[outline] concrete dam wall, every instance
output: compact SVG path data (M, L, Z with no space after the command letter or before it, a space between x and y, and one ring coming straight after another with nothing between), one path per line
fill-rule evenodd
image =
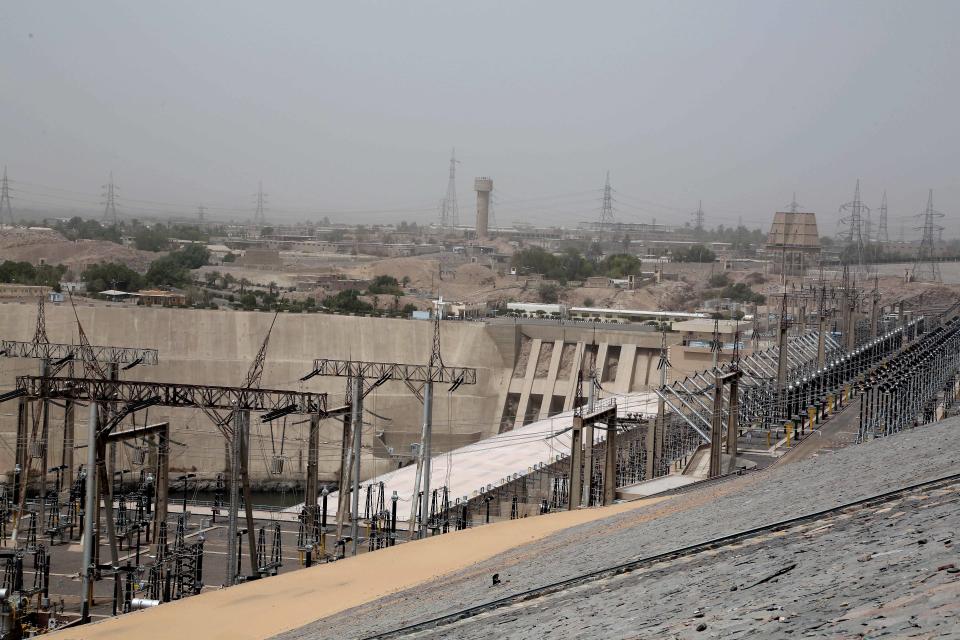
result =
M444 384L435 387L433 453L442 453L572 408L576 391L577 373L595 370L604 395L646 390L657 381L656 365L661 335L615 325L554 325L538 323L444 321L440 335L444 364L477 368L477 385L464 385L451 395ZM271 323L272 313L154 308L99 304L77 306L78 314L91 344L158 349L159 366L139 366L121 373L121 379L233 386L241 384ZM342 403L347 380L317 376L303 383L299 379L312 370L315 357L421 364L428 360L432 343L432 322L316 314L280 314L270 340L261 387L329 393L331 408ZM389 381L372 392L365 401L362 478L383 474L411 461L422 423L422 404L402 382ZM173 409L155 406L135 414L136 425L168 421L172 428L171 475L192 471L208 482L228 469L228 450L223 435L200 409ZM305 416L292 415L265 425L251 419L251 476L258 488L301 485L306 477L308 423ZM0 339L30 341L35 330L36 305L26 303L0 304ZM339 418L321 421L319 464L320 482L330 483L338 480L342 427ZM0 404L0 476L12 472L16 438L17 400ZM51 342L76 343L79 335L70 305L46 305L46 331ZM40 361L0 357L0 392L12 389L16 376L39 374ZM49 464L56 467L62 460L64 410L51 402ZM117 446L116 468L140 472L131 446ZM76 410L76 443L86 443L87 410ZM669 334L671 358L683 360L678 335ZM277 474L274 459L283 458L283 470ZM77 450L75 464L85 459L82 450ZM134 426L134 419L126 419L123 429ZM75 376L84 375L77 363Z
M139 366L121 373L121 379L219 385L240 385L273 319L269 313L81 305L76 309L91 344L154 348L159 351L160 366ZM343 398L347 379L316 377L302 384L298 379L311 370L314 357L425 364L433 344L431 322L315 314L280 314L271 336L261 387L330 393L331 407ZM476 367L477 385L465 385L450 395L442 384L435 389L433 446L439 452L497 433L510 379L516 350L515 327L489 327L480 323L445 322L442 326L441 348L445 364ZM411 454L410 445L418 440L423 406L402 382L388 382L367 396L363 443L363 476L370 477L396 467ZM223 436L200 410L153 407L136 414L136 424L170 421L174 443L171 449L171 473L194 472L209 480L227 469L227 450ZM306 470L306 417L293 415L264 426L255 417L251 422L251 475L258 487L303 483ZM37 308L32 304L0 304L0 338L15 340L32 340ZM335 482L339 468L342 423L334 418L321 422L320 480ZM15 446L17 401L0 404L0 474L12 471ZM51 342L77 342L77 327L70 305L46 305L46 331ZM13 388L15 376L39 374L39 360L0 358L0 392ZM49 457L51 466L59 464L62 453L63 410L51 403ZM86 442L87 410L76 410L76 443ZM138 471L128 447L119 447L117 468ZM283 473L270 473L273 456L284 457ZM85 459L81 451L75 460Z

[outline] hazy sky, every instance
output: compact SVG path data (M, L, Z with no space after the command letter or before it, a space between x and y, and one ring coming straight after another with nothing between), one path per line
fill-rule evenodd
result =
M445 191L450 148L457 147L461 219L473 222L473 176L494 178L497 222L569 223L597 217L606 170L617 193L616 216L625 221L685 222L702 198L707 224L764 223L797 192L800 203L821 215L821 232L834 232L837 207L851 198L856 178L861 178L865 203L878 208L883 188L889 192L891 237L898 237L902 217L922 211L930 187L951 231L960 234L960 104L960 1L562 2L455 2L97 2L11 0L0 5L0 162L8 166L17 206L95 206L110 170L121 190L120 209L127 216L153 211L190 212L202 201L214 216L248 214L259 178L269 194L268 218L303 218L315 211L341 221L431 220Z

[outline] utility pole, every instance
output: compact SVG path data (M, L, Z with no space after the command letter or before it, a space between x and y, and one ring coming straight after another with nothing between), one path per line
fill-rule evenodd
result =
M432 372L435 365L444 367L441 355L440 328L444 307L441 295L437 302L433 325L433 336L431 353L427 366L428 373L423 390L424 417L419 450L417 470L418 474L422 473L422 491L420 531L421 537L426 537L428 529L430 510L430 495L432 452L432 414L433 392L433 377ZM416 496L418 492L415 490L412 502L416 505Z
M666 418L665 412L666 408L664 398L658 394L658 409L657 418L648 427L646 447L647 451L647 457L645 475L645 480L650 480L658 473L661 462ZM668 371L671 365L668 356L668 351L666 341L666 331L661 330L661 343L657 368L659 372L659 389L663 390L667 385Z
M112 170L109 175L109 179L107 184L102 186L104 190L103 195L105 199L103 203L105 207L103 219L107 224L116 225L118 222L118 216L116 206L116 195L119 190L114 183Z
M825 303L826 289L825 285L821 280L821 289L819 298L818 313L818 333L817 356L817 363L816 365L817 371L822 371L825 365L825 323L826 319L825 310Z
M589 507L592 499L593 485L592 479L593 460L592 456L594 439L594 431L593 422L587 421L583 427L584 451L583 456L584 472L583 485L584 487L581 502L582 506ZM587 413L592 415L595 405L595 399L597 383L595 367L591 367L589 374L589 384L587 406Z
M739 392L738 385L739 375L733 375L728 382L728 411L726 447L725 452L731 456L731 461L735 462L738 451L739 423ZM740 362L740 337L738 323L734 335L733 352L731 362L731 372L739 372Z
M712 361L712 368L716 369L719 362L719 356L722 350L722 344L719 327L719 317L714 317L714 323L713 334L711 343Z
M7 220L12 227L15 224L11 205L10 190L7 174L7 167L4 166L2 181L0 181L0 223L4 222L4 215L6 215Z
M455 229L459 224L459 212L456 191L456 165L458 162L455 157L455 149L452 149L449 164L448 183L445 198L441 201L440 222L442 228Z
M599 222L601 231L608 230L614 224L614 214L612 202L612 190L610 182L610 174L607 170L605 184L603 192L603 196Z
M97 464L97 439L98 407L97 403L90 401L89 406L87 454L87 467L84 528L82 541L82 593L81 618L84 623L90 622L90 609L92 605L95 573L94 558L95 517L97 496L97 475L95 471Z
M359 513L360 475L363 416L362 401L363 403L362 380L358 375L351 380L353 386L352 395L352 412L351 416L353 443L352 447L353 455L353 476L351 512L352 513L351 524L352 554L357 556L359 532Z
M574 413L572 421L569 489L568 504L568 510L578 509L582 503L582 485L580 477L582 462L582 432L584 424L583 409L581 405L583 376L582 370L578 368L576 389L574 403Z
M789 325L787 317L787 296L786 289L784 289L781 306L778 330L777 390L778 414L778 419L786 418L786 383L788 363L788 333Z
M935 236L944 229L935 219L944 217L944 213L934 210L932 190L930 188L926 209L917 217L922 216L924 221L923 226L917 228L922 230L922 239L914 263L912 273L912 280L916 282L931 282L938 283L942 281L939 265L936 259L935 250Z

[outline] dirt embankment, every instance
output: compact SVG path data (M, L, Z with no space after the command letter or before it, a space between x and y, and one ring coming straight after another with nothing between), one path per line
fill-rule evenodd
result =
M0 230L0 256L3 260L26 261L36 265L42 263L54 265L63 264L77 276L86 266L102 262L119 262L139 272L145 272L151 262L164 254L142 251L107 241L91 240L70 241L54 230L13 228Z

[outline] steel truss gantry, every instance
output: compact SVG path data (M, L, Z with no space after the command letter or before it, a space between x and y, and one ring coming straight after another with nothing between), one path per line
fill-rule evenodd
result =
M38 343L26 341L0 340L0 355L12 358L29 358L46 360L52 362L85 359L92 356L96 361L103 363L127 365L132 364L158 365L158 351L153 349L95 345L91 345L87 353L80 345L60 343Z
M439 324L435 319L433 352L429 363L424 365L352 360L316 359L312 371L300 379L304 381L316 376L339 377L349 378L348 392L351 399L352 413L349 432L345 429L342 449L341 478L351 478L352 490L348 492L345 484L341 483L337 519L337 539L341 539L348 506L347 501L348 493L352 496L351 513L351 533L353 554L357 553L358 539L361 432L362 428L363 400L368 393L387 381L402 381L424 405L424 421L418 458L417 493L423 476L424 496L429 495L433 383L451 383L451 392L463 385L474 385L478 381L476 368L443 365L439 352ZM425 497L420 510L420 534L426 536L429 504ZM316 509L316 491L308 489L306 503L309 509ZM411 515L409 529L413 534L415 516Z
M324 418L328 414L327 394L280 390L161 382L104 380L88 378L21 376L16 380L16 389L29 396L54 398L141 406L158 405L177 408L203 408L227 410L241 410L267 413L284 411L288 413L317 414Z

